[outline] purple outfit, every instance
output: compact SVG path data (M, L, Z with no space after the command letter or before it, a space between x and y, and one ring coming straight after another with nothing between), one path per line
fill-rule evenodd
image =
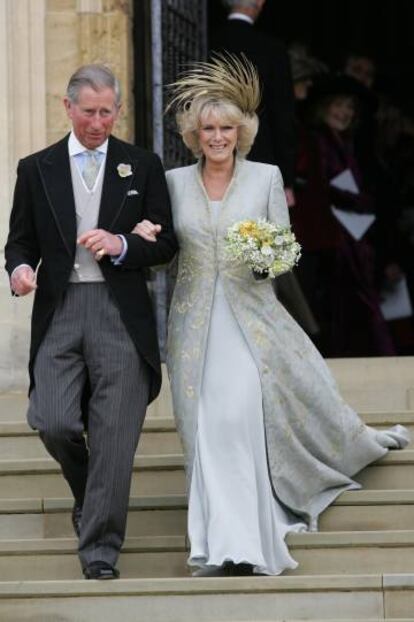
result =
M378 292L375 283L375 252L370 240L370 228L360 240L355 239L340 224L332 269L332 288L330 293L332 302L331 317L332 333L330 343L331 349L329 356L370 356L395 355L395 350L380 308ZM371 196L364 191L362 176L352 148L352 142L338 136L327 127L323 127L318 133L317 137L324 180L328 189L327 193L329 204L326 209L333 205L341 210L362 213L371 213L375 211L375 206ZM331 186L330 181L346 169L350 169L360 190L359 195Z

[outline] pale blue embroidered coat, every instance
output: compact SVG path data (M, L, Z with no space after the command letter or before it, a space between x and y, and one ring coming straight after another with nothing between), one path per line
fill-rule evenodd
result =
M177 427L183 444L187 474L190 479L196 440L198 404L216 276L220 273L227 298L258 367L262 386L264 419L270 475L274 490L281 501L295 512L302 514L314 525L318 515L342 490L360 487L349 478L366 465L388 452L376 441L374 431L367 428L339 395L334 379L322 358L306 335L276 299L270 280L256 281L247 266L235 264L226 257L224 238L228 227L239 220L264 218L281 225L289 225L289 219L280 172L275 166L237 159L234 175L223 201L217 229L213 224L206 193L200 177L199 164L169 171L167 177L172 204L174 224L179 243L178 274L169 317L168 364Z

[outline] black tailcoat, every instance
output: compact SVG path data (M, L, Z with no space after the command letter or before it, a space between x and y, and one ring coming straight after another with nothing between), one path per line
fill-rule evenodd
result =
M128 243L128 252L121 266L114 266L109 257L104 257L100 264L106 283L119 309L123 321L139 353L147 362L153 372L150 399L154 399L159 391L161 383L160 363L155 322L150 299L145 282L144 268L170 261L178 248L173 230L169 198L163 169L158 156L111 136L109 140L98 223L98 228L125 235ZM15 267L23 263L28 264L34 269L39 265L32 317L32 326L29 368L32 388L33 384L33 363L40 344L52 319L56 307L67 288L75 257L77 230L68 148L68 135L62 141L19 161L9 235L5 250L6 268L10 276ZM162 231L156 243L147 242L140 237L130 233L136 223L144 218L162 225ZM117 167L120 163L130 164L132 173L124 178L119 175Z

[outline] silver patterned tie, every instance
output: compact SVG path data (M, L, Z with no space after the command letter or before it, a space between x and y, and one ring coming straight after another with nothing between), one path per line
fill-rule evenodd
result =
M88 189L92 190L94 186L99 170L100 166L98 152L92 150L88 150L85 152L86 158L86 162L84 167L82 171L82 175Z

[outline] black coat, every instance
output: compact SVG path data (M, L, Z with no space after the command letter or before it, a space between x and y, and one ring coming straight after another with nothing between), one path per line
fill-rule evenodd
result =
M296 134L294 116L294 100L289 58L284 46L278 41L261 32L254 26L243 20L238 19L226 20L225 25L214 34L210 43L211 51L225 50L237 54L243 52L257 67L263 88L261 104L259 110L260 125L256 140L247 159L278 165L281 170L285 186L293 186Z
M161 372L155 322L143 268L167 262L173 257L177 249L177 242L173 231L169 198L163 169L158 156L110 136L106 161L98 226L111 232L124 234L128 243L128 250L122 266L114 266L108 257L102 258L100 265L106 282L120 311L122 319L137 349L153 371L150 398L154 400L161 386ZM77 231L74 198L71 179L67 137L57 143L20 161L10 222L10 231L5 250L6 268L9 274L21 263L27 263L35 270L40 261L33 309L29 372L33 387L33 365L36 354L59 301L67 288L75 257ZM136 223L144 218L162 224L162 231L156 243L147 242L138 236L130 233ZM121 163L131 164L133 175L120 177L116 167ZM137 194L127 195L130 189L137 190Z

